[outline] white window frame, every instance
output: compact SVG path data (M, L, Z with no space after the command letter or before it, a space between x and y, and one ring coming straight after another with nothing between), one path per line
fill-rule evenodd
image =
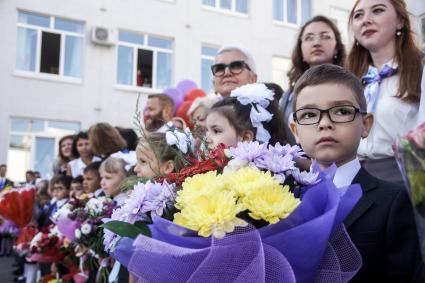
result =
M142 45L118 40L116 51L117 64L116 69L115 83L117 89L131 91L138 91L149 94L154 93L161 92L163 89L153 88L156 87L157 80L156 76L157 66L157 53L158 51L166 53L171 54L172 58L171 79L171 86L173 81L174 75L174 66L173 53L174 43L173 39L167 37L149 34L121 29L119 31L134 33L143 36L144 40L143 39L144 44ZM152 88L145 87L141 86L137 86L137 80L136 76L137 72L137 63L138 49L148 50L153 52L152 71ZM117 80L118 70L118 58L119 46L129 47L133 49L133 70L132 83L131 85L119 84ZM161 38L172 41L171 49L162 48L158 47L153 47L148 45L148 37L151 36L158 38Z
M24 13L28 13L42 16L49 17L49 28L45 27L17 22L17 29L22 28L36 30L37 34L37 43L35 55L35 71L19 70L15 64L15 69L14 74L18 76L30 77L34 78L51 80L56 81L61 81L82 84L83 79L64 75L65 47L65 41L66 35L69 35L77 37L82 38L83 42L83 49L85 46L85 33L84 35L85 27L84 22L77 20L37 13L35 12L20 10L18 10L18 15L20 12ZM41 54L42 32L47 32L56 34L60 34L59 74L53 74L40 72ZM67 31L56 29L54 27L55 19L58 18L76 22L80 22L83 26L83 32L81 33ZM83 52L82 57L83 62L81 71L82 73L82 77L84 77L84 58L85 52ZM16 53L15 59L17 55Z
M272 12L273 19L273 23L279 25L287 26L295 28L299 28L302 24L302 2L301 0L297 0L297 23L294 23L288 22L287 3L287 0L283 0L283 7L284 11L283 16L283 21L275 20ZM314 3L312 2L311 2L312 4ZM314 0L310 0L312 1Z
M208 60L212 60L214 63L215 57L216 56L204 55L202 52L202 48L205 47L212 48L216 48L218 51L220 48L220 46L212 44L202 43L201 46L201 54L200 58L201 68L201 75L200 84L202 87L202 78L203 80L202 73L202 60L204 59ZM210 72L211 74L211 69ZM206 89L205 91L207 91Z
M236 10L236 0L231 0L231 6L230 10L226 8L222 8L220 5L220 0L215 0L215 7L201 3L203 9L207 10L221 13L231 15L240 17L245 18L247 18L249 14L250 10L250 2L249 0L245 0L247 1L248 9L247 13L243 13Z
M291 59L290 57L278 55L274 55L273 54L271 63L272 69L272 77L271 81L281 86L285 93L289 88L289 78L287 77L287 73L290 69L292 64ZM287 61L289 64L287 69L274 68L273 60L275 59L279 59L278 60L284 59L283 60ZM283 71L283 77L278 80L274 80L273 76L275 71L279 72L282 71Z

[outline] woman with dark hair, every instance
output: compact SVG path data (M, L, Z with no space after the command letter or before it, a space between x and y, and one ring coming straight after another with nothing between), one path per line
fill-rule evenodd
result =
M72 154L72 151L73 135L66 135L60 139L58 144L59 148L59 152L57 161L54 163L53 168L53 175L65 175L67 171L67 168L68 162L75 158Z
M363 162L363 166L373 175L381 179L403 184L402 176L400 172L393 153L392 146L398 137L405 136L407 132L425 119L425 107L420 108L421 96L421 81L423 70L423 53L415 43L408 11L404 0L358 0L351 11L349 21L355 40L348 57L347 68L360 79L365 87L364 91L368 106L367 111L374 114L374 122L368 137L361 140L358 151L358 156ZM424 98L421 103L425 104Z
M101 159L93 154L91 150L87 132L83 131L75 135L73 140L72 149L73 156L77 158L68 163L67 171L67 175L75 178L83 175L84 168L89 164L93 162L100 161Z
M288 124L291 118L292 108L293 88L298 79L302 76L304 72L312 66L327 63L343 66L346 55L344 44L342 42L340 33L336 25L328 18L319 14L311 19L302 26L298 35L296 43L292 53L292 66L287 74L289 81L289 89L282 97L280 101L280 109L284 115L284 125L289 129ZM291 133L289 137L291 144L296 143Z
M119 132L126 142L127 146L126 149L130 151L135 151L138 143L139 138L138 137L136 133L133 129L129 128L115 127Z

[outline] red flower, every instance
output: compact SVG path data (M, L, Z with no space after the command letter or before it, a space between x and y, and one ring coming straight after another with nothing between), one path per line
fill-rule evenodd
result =
M183 168L180 172L175 173L171 173L164 177L161 177L156 180L159 182L161 182L165 180L169 183L176 183L177 186L179 186L183 183L186 178L199 174L224 168L227 164L228 160L223 151L227 148L221 143L217 148L210 152L210 153L206 160L201 161L194 159L190 160L194 165L187 167Z

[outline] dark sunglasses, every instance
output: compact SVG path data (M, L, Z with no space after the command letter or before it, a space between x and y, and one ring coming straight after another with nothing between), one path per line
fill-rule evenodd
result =
M229 64L226 64L220 63L212 65L211 68L213 75L217 77L223 76L227 67L228 67L230 72L234 75L240 74L243 70L245 67L249 70L251 70L248 65L243 61L234 61Z

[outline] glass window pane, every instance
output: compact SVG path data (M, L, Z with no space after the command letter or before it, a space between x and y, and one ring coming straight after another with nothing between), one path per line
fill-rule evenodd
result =
M243 13L247 14L248 12L248 0L236 0L236 7L235 7L237 12Z
M20 70L31 71L35 71L36 59L37 37L37 31L32 29L22 28L18 28L17 33L17 41L16 68Z
M23 12L19 12L18 15L18 22L27 24L39 26L44 27L49 27L50 23L50 17L46 16L43 16L31 13Z
M172 47L172 40L160 38L152 36L148 36L148 44L149 46L162 48L171 49Z
M153 70L154 52L151 50L142 49L138 49L137 54L137 66L136 85L145 87L152 88L153 76Z
M11 121L11 131L15 132L39 132L44 131L44 121L42 120L34 119L16 118L12 118Z
M133 48L130 47L120 46L118 48L118 53L117 74L117 83L119 84L128 85L132 85L133 71Z
M206 46L202 46L202 55L211 56L211 57L215 57L216 53L217 55L218 49L219 48L210 47Z
M82 78L83 64L83 38L71 36L66 36L65 41L65 50L64 71L64 75L67 76Z
M277 21L283 21L283 15L284 9L283 4L283 0L273 0L273 19Z
M59 129L64 130L75 132L78 132L80 129L80 124L78 123L73 122L55 121L48 121L48 127L51 128Z
M25 148L24 139L24 135L11 135L10 138L10 145L9 143L10 148L24 149Z
M159 89L165 89L171 86L172 63L172 57L170 53L157 52L157 62L156 83L156 88Z
M290 24L291 23L297 24L297 0L287 0L287 20Z
M40 172L42 178L51 177L51 171L52 165L54 161L54 153L55 139L53 138L35 137L35 152L34 169Z
M205 5L213 7L215 7L216 0L202 0L202 4Z
M59 18L55 18L55 29L79 33L83 33L83 24L79 22L75 21L67 20Z
M206 91L207 93L212 91L213 90L212 79L212 73L210 67L214 62L213 60L207 59L202 59L201 66L201 85L202 89Z
M220 8L225 9L231 10L231 0L220 0Z
M302 14L301 17L302 23L300 24L303 24L308 21L311 17L311 11L312 9L311 4L311 0L302 0L301 3L301 9L302 7L301 14Z
M119 33L119 41L122 41L137 44L144 45L144 35L142 34L135 33L131 32L121 31Z
M60 54L61 38L61 34L46 32L42 31L42 36L40 60L40 72L54 74L59 74Z

